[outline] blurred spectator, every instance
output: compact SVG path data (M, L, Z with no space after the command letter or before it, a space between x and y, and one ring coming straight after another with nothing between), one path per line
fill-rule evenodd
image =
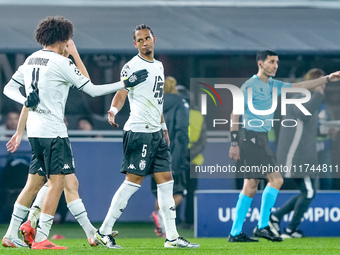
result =
M188 228L192 228L194 221L194 195L196 188L197 190L198 182L197 176L191 176L190 177L191 173L195 173L195 166L204 164L204 158L202 153L204 149L206 142L206 134L207 128L205 123L204 118L201 113L196 104L195 98L193 93L190 93L190 90L186 87L182 85L177 85L176 88L178 90L178 94L183 98L190 104L189 121L189 144L186 155L187 155L185 165L187 165L188 170L186 172L186 188L187 192L186 199L186 205L184 214L185 218L184 222L181 227Z
M318 110L319 124L319 130L317 138L317 142L318 162L321 165L326 164L324 165L330 166L333 164L332 155L332 139L337 132L338 132L338 128L330 128L323 126L320 122L324 121L328 121L332 120L329 108L327 105L325 99L321 104ZM322 178L319 179L319 188L322 190L331 190L333 184L332 173L327 171L325 174L324 172Z
M80 130L90 131L93 130L93 122L91 118L92 117L86 116L82 116L84 117L79 118L77 122L77 129Z
M206 142L206 132L207 130L203 115L201 113L197 108L192 98L190 98L191 103L190 107L189 122L189 144L188 148L187 159L190 165L190 171L186 171L187 185L187 190L184 227L189 228L193 228L194 218L194 195L198 185L198 181L197 176L190 176L195 173L196 166L204 164L204 158L202 153L204 149Z
M186 172L189 172L188 164L185 164L186 160L186 156L189 140L188 136L189 114L189 105L183 98L179 96L176 87L176 79L170 76L165 78L164 87L164 98L163 111L166 125L168 129L170 141L170 151L172 159L172 173L174 181L173 195L174 197L176 207L182 202L183 198L186 194ZM161 237L165 233L165 229L162 230L162 222L157 201L156 201L155 212L151 213L156 224L156 228L155 232ZM156 182L152 178L152 191L155 196L157 195L157 187ZM176 222L178 223L180 219L180 215L178 212L177 215Z
M30 160L30 157L24 153L18 153L14 154L8 154L5 165L0 173L0 194L2 194L0 198L0 208L2 216L2 220L6 222L10 220L12 212L14 202L24 186L26 182L28 169ZM6 116L6 120L5 124L1 127L0 134L1 131L16 130L19 119L20 114L15 111L9 111ZM13 135L8 134L6 135L1 135L1 137L7 139Z
M89 131L93 131L95 128L91 116L82 116L84 117L80 117L77 121L77 130ZM86 134L84 135L79 135L82 137L92 137L99 138L103 136L98 135Z
M190 104L190 90L186 87L183 85L176 85L176 90L177 88L178 95L185 99L187 102L188 103Z
M11 111L7 113L6 117L6 121L4 125L0 126L0 130L1 137L9 137L13 136L11 134L5 135L1 134L3 132L1 131L6 131L11 130L15 131L19 120L19 116L20 116L19 112L13 111Z
M6 121L6 129L9 130L16 130L17 125L19 120L19 116L20 116L18 112L10 112L7 114Z

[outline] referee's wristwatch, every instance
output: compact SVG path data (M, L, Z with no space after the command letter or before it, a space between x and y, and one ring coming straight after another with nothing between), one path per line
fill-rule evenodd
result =
M234 141L232 143L231 141L231 146L234 147L238 146L238 142Z

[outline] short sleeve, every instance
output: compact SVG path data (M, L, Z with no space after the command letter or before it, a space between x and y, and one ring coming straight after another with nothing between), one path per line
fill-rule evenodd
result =
M80 90L90 81L87 77L84 76L73 62L72 60L65 58L65 59L62 63L62 73L66 80Z
M273 80L273 87L277 87L278 89L278 96L281 95L281 88L286 87L286 88L290 88L292 85L292 83L284 82L277 80Z
M245 108L248 108L248 103L247 105L248 99L248 91L249 85L245 84L241 86L241 89L244 96L244 104Z

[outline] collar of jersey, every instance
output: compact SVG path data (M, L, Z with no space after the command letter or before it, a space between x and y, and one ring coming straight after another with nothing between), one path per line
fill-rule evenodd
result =
M260 82L264 84L268 84L271 85L271 81L274 79L271 77L269 77L268 82L268 83L263 82L255 73L252 77L253 78L257 78Z
M40 51L51 52L58 54L54 51L45 49L44 49L43 49Z
M145 59L138 54L137 56L141 59L149 63L154 63L154 61L149 61Z

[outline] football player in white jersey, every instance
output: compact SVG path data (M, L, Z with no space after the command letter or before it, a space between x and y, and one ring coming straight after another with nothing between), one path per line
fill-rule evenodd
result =
M142 24L136 27L133 34L134 44L138 50L138 54L129 61L123 68L121 74L122 81L128 78L131 73L141 68L148 70L149 75L146 80L133 88L124 90L117 92L112 101L112 105L108 117L109 123L115 127L119 126L115 123L114 117L123 106L126 98L128 96L131 111L129 118L124 127L123 145L124 147L124 156L121 168L121 172L126 174L125 180L115 194L113 198L107 215L102 225L95 235L96 240L102 245L108 248L119 248L111 234L113 225L120 216L125 208L130 197L139 189L144 178L147 174L152 174L157 183L157 189L159 205L164 221L166 233L166 239L164 245L167 248L196 248L200 246L190 242L179 236L175 223L176 211L173 195L173 178L171 172L171 160L169 146L169 139L167 130L163 115L163 96L164 72L162 63L154 59L154 44L156 40L150 27L146 25Z
M13 213L16 217L15 222L20 224L27 214L30 206L36 194L45 182L46 176L49 180L49 187L43 203L35 238L32 244L32 249L67 249L64 247L55 245L47 239L49 234L53 219L60 197L65 185L65 175L75 173L73 156L67 133L66 125L63 120L66 101L70 87L74 86L92 96L106 95L127 87L132 87L147 79L147 70L140 70L132 74L128 80L99 86L93 85L84 69L87 70L80 59L75 59L80 71L70 59L63 56L66 47L73 35L73 24L62 17L46 17L38 26L35 32L35 38L44 48L30 55L4 88L4 94L10 98L30 108L27 121L27 135L32 148L32 156L27 183L17 200L15 204ZM24 87L28 96L27 100L20 92L20 87ZM34 100L38 94L38 100ZM35 101L40 104L31 103Z
M34 240L37 222L40 216L42 203L48 189L48 184L45 184L39 191L29 211L27 221L20 226L20 232L23 236L25 244L19 239L17 234L20 222L18 224L15 220L15 216L11 216L14 218L11 222L7 232L2 241L3 246L15 248L22 247L31 246ZM85 207L79 196L78 189L79 183L74 173L65 176L65 182L64 193L66 198L67 206L72 214L76 219L83 229L87 237L90 246L96 246L98 245L93 236L97 230L88 219ZM23 134L24 134L29 108L23 107L17 127L16 132L6 145L9 152L14 153L19 148ZM63 55L66 57L72 55L77 65L80 65L79 70L86 76L88 76L87 70L84 67L76 47L73 41L69 39L66 50ZM118 234L118 231L113 231L114 236Z

